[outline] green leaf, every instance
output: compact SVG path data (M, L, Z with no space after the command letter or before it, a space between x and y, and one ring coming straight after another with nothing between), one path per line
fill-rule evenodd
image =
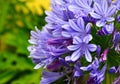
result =
M6 21L6 17L8 13L7 14L9 6L9 2L8 1L4 2L4 0L1 0L0 3L1 3L0 6L0 32L2 32L4 28L3 27Z
M33 70L34 65L31 61L31 59L27 58L27 59L21 56L19 56L15 54L13 54L9 52L2 52L4 53L0 53L0 67L2 67L0 70L9 70L7 69L14 70L24 70L28 69L29 70Z
M113 49L111 49L108 54L107 57L107 62L108 68L112 67L113 66L119 66L120 64L120 53L115 52L115 50Z
M11 82L13 83L10 84L39 84L41 76L41 72L43 71L40 70L35 70L33 73L24 75L19 77L19 78Z
M13 77L14 77L15 73L16 75L15 71L13 71L9 70L9 71L0 72L0 84L4 84L8 81Z

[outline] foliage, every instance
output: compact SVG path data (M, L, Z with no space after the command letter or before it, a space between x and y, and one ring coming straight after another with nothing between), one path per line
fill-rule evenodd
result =
M43 25L44 27L45 22L44 20L45 14L43 14L43 10L46 9L48 9L49 4L49 0L46 1L48 2L44 2L40 0L19 0L15 0L9 1L11 0L3 1L5 0L0 0L0 68L0 84L39 84L40 79L41 75L41 70L34 70L34 64L33 64L31 59L28 58L29 53L28 53L27 49L29 36L30 30L33 30L35 26L38 26L38 28L42 28ZM32 5L32 4L32 2L35 7L30 6ZM42 4L45 3L45 5ZM30 8L32 7L32 9Z

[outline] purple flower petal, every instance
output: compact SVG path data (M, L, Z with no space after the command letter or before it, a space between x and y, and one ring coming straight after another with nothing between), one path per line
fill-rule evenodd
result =
M84 24L85 26L83 19L82 18L78 18L77 23L80 28L84 30Z
M71 34L69 32L63 31L62 32L62 36L69 38L71 37Z
M85 36L83 40L83 42L88 43L90 43L88 42L92 40L92 35L88 34L90 35Z
M102 17L96 13L92 12L90 14L93 18L98 19L100 19Z
M42 78L40 84L50 84L55 81L64 76L64 74L65 73L61 72L56 73L58 72L52 72L44 71L42 74Z
M95 12L99 14L100 16L102 12L103 14L103 10L102 10L100 5L99 4L95 2L94 4L94 8Z
M97 47L95 44L89 44L88 47L88 49L92 52L96 51Z
M88 23L86 26L85 31L88 33L90 33L91 29L91 25L90 24L92 23Z
M74 51L71 56L71 59L73 62L79 59L81 55L81 53L79 49L75 51Z
M65 59L65 61L71 61L71 56L66 56Z
M82 43L82 41L79 37L75 36L73 39L73 44L77 44Z
M78 45L71 45L67 47L69 49L67 50L74 51L76 50L80 47Z
M80 10L81 9L77 6L75 5L72 5L68 6L68 9L73 12L75 13L76 10Z
M73 20L69 20L69 23L72 28L76 31L77 31L81 32L81 29L77 26Z
M105 25L105 21L100 20L96 22L96 26L101 27Z
M111 22L115 20L113 17L109 17L105 20L108 22Z
M111 8L110 6L107 12L107 16L111 16L115 13L116 9L116 7L115 6L111 6Z
M110 74L114 74L116 71L116 70L115 66L114 66L110 68L109 71Z
M88 62L92 62L92 57L89 51L88 50L87 48L85 52L85 57Z
M105 15L107 13L108 9L108 4L107 0L103 0L102 5L102 9L105 11L103 11Z
M34 69L38 69L44 66L45 65L40 63L38 64L34 67Z
M75 71L74 73L74 77L77 77L81 76L80 72L79 71Z
M93 66L89 65L86 67L80 67L80 69L84 71L88 71L92 69L92 67Z

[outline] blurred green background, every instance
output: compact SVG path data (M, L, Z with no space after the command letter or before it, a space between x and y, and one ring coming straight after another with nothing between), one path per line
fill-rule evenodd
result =
M49 0L0 0L0 84L39 84L40 79L41 75L41 70L35 70L33 69L35 65L33 64L31 59L29 57L28 59L29 53L27 49L27 48L30 44L29 45L28 40L30 37L30 31L35 29L33 28L36 26L41 29L45 24L45 20L44 19L45 17L44 10L49 10Z

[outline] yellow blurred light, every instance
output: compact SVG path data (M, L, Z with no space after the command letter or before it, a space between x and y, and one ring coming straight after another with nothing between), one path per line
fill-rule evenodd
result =
M43 9L48 10L50 5L50 0L29 0L31 1L26 1L26 5L32 13L40 15L44 14L43 13L42 7L43 8L45 8Z
M115 2L117 0L112 0L112 2Z
M23 13L28 14L29 12L33 12L31 13L41 15L43 14L43 10L44 8L46 10L50 10L50 6L49 8L50 4L50 0L18 0L21 2L25 3L25 6L27 7L21 6L17 4L15 7L18 12L23 11ZM42 9L42 8L43 8L43 9Z
M16 25L22 28L24 26L23 22L18 20L17 22L16 20Z

